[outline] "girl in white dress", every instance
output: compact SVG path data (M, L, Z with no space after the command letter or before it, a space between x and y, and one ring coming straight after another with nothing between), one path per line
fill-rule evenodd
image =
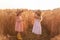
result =
M39 34L37 35L42 34L42 30L41 23L42 20L41 17L42 19L41 12L35 12L35 17L34 15L35 18L32 31L34 34Z

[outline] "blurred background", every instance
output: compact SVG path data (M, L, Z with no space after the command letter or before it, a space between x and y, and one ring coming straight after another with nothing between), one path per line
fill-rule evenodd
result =
M0 0L0 40L17 40L16 34L17 35L15 31L15 22L16 20L15 20L18 11L20 11L22 8L23 12L22 13L23 15L22 15L24 20L24 23L25 25L24 26L25 26L25 32L24 33L22 33L23 35L22 35L22 40L60 40L60 0ZM42 26L42 34L41 35L39 35L39 38L37 37L37 35L31 32L32 31L32 27L33 27L33 21L34 21L34 12L37 10L41 11L42 14L44 15L41 15L43 19L41 23ZM7 37L7 34L12 37ZM19 10L17 11L17 10ZM3 9L3 10L2 9Z
M13 9L21 8L34 9L39 9L44 10L51 9L52 11L52 9L60 7L60 0L0 0L0 9L4 9L9 8L10 9L15 8Z

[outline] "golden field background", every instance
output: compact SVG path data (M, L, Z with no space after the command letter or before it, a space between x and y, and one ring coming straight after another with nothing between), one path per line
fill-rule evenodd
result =
M59 33L60 35L60 8L55 8L57 9L49 10L40 10L42 13L43 20L42 21L42 30L44 32L40 35L39 36L41 37L37 38L37 35L32 33L31 30L32 32L32 28L34 20L34 14L35 10L21 9L23 10L22 14L24 14L22 16L24 20L24 24L25 30L24 28L25 32L24 33L22 33L26 35L22 35L23 40L56 40L54 39L60 40L57 38L60 38ZM15 20L17 12L17 10L22 10L20 9L3 9L5 10L0 9L0 37L1 35L0 40L2 40L4 37L5 36L8 34L11 36L16 36L16 33L14 29L15 29ZM16 40L16 37L12 38L12 39ZM5 39L3 40L9 40L7 39L9 38ZM3 35L3 36L2 37L2 35ZM58 37L55 37L56 36Z

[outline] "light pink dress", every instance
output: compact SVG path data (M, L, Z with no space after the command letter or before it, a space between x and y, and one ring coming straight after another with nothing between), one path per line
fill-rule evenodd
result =
M32 33L37 34L42 34L42 30L40 20L39 19L35 19L32 31Z
M24 29L23 24L22 17L16 17L16 22L15 27L15 31L19 32L23 32L23 27Z

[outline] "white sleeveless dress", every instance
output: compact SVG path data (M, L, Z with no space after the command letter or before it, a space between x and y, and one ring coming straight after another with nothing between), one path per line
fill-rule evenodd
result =
M42 30L40 20L39 19L35 19L32 31L32 33L37 34L42 34Z

